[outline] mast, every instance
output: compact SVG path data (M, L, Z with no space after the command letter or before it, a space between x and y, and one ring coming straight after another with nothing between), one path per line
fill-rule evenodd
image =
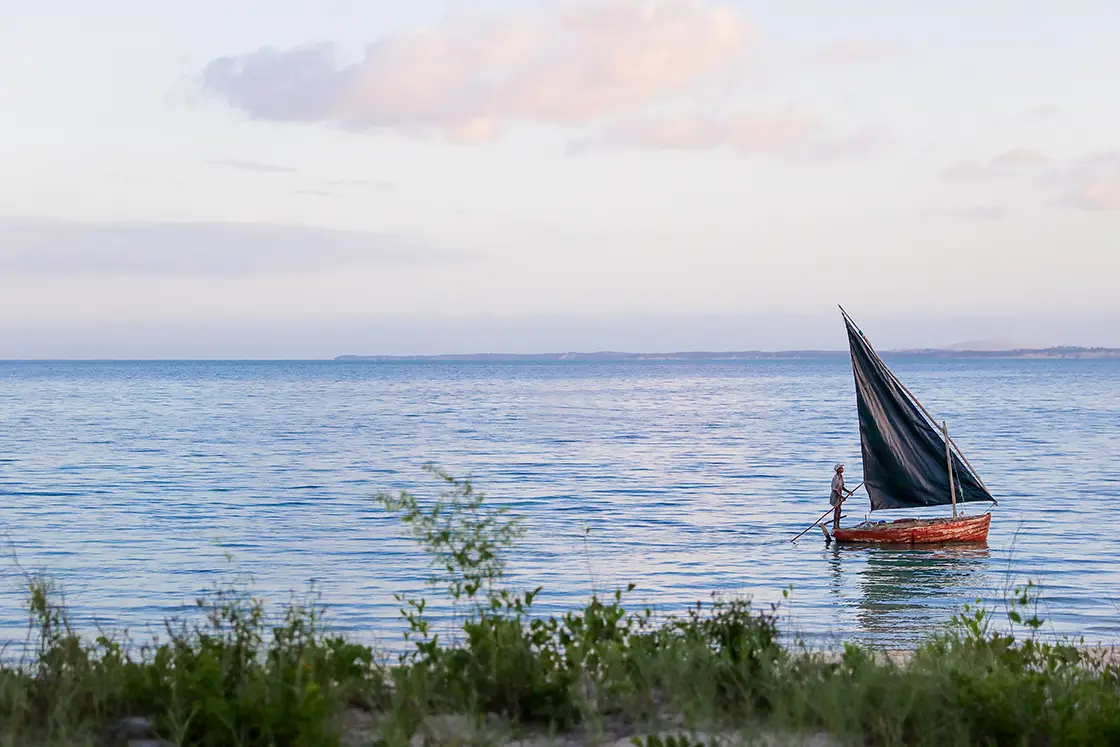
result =
M945 437L946 451L946 457L948 469L949 485L952 504L953 519L957 519L956 493L953 474L952 453L948 436L947 422L942 420L942 431Z

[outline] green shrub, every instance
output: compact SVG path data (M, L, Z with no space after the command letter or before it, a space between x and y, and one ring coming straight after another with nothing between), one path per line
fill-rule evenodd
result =
M595 685L603 683L607 668L618 661L638 620L621 607L622 592L616 592L613 602L605 604L595 596L582 611L545 619L531 616L532 603L541 590L515 592L503 587L505 556L522 534L518 521L485 504L485 494L475 491L470 481L457 479L433 467L428 470L447 486L439 499L426 508L407 490L395 496L379 495L377 499L387 510L398 513L433 561L429 585L445 588L462 617L461 638L443 646L425 616L426 600L398 595L407 627L405 638L412 647L400 656L400 666L423 672L396 675L412 694L407 719L414 722L421 700L426 706L501 714L515 720L565 727L577 721ZM423 697L416 697L417 688L423 688Z
M379 698L382 679L371 649L326 634L320 629L321 609L312 603L289 603L280 619L270 626L262 603L236 587L223 587L197 601L203 622L166 624L167 640L134 647L101 636L89 645L73 632L63 606L55 600L53 586L38 577L30 580L30 605L37 634L36 657L30 667L0 669L0 713L10 742L67 739L75 735L98 735L115 720L131 715L150 718L157 733L185 745L329 745L337 742L339 709L350 698Z

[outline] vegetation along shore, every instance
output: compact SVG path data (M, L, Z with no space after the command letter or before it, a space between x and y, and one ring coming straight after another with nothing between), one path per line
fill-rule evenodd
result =
M902 745L1120 745L1120 665L1108 654L1045 638L1033 585L1012 592L1003 610L967 606L913 651L891 656L848 644L841 652L815 653L780 636L777 609L756 610L742 598L704 601L669 618L630 608L624 588L557 617L534 614L534 602L548 590L511 588L503 570L522 532L517 520L491 506L469 482L432 469L442 488L438 498L424 500L409 492L375 498L397 516L431 557L431 592L450 595L457 611L455 635L438 634L423 597L399 595L404 641L393 655L331 633L314 595L270 611L242 585L222 585L200 599L195 617L165 623L160 637L143 643L105 634L92 639L75 632L49 578L27 575L32 638L25 657L7 656L0 670L0 745L224 745L618 744L683 747L701 744Z

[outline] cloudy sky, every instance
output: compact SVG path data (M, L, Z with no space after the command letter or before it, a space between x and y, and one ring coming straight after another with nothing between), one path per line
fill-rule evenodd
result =
M409 0L196 0L191 2L42 0L5 6L0 44L0 357L321 357L352 353L842 347L845 341L834 304L843 303L882 347L932 345L991 338L1027 344L1120 344L1120 109L1111 88L1120 64L1120 4L1113 2L919 2L688 0Z

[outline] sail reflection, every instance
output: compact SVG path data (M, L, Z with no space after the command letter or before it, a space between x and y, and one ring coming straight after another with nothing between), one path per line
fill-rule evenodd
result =
M988 576L990 553L986 542L969 544L880 546L856 548L840 547L835 550L837 565L844 564L851 570L854 563L844 561L863 561L857 573L858 594L854 608L858 630L857 637L870 644L888 639L895 645L903 641L908 644L917 643L947 621L946 610L958 607L972 600L990 586Z

